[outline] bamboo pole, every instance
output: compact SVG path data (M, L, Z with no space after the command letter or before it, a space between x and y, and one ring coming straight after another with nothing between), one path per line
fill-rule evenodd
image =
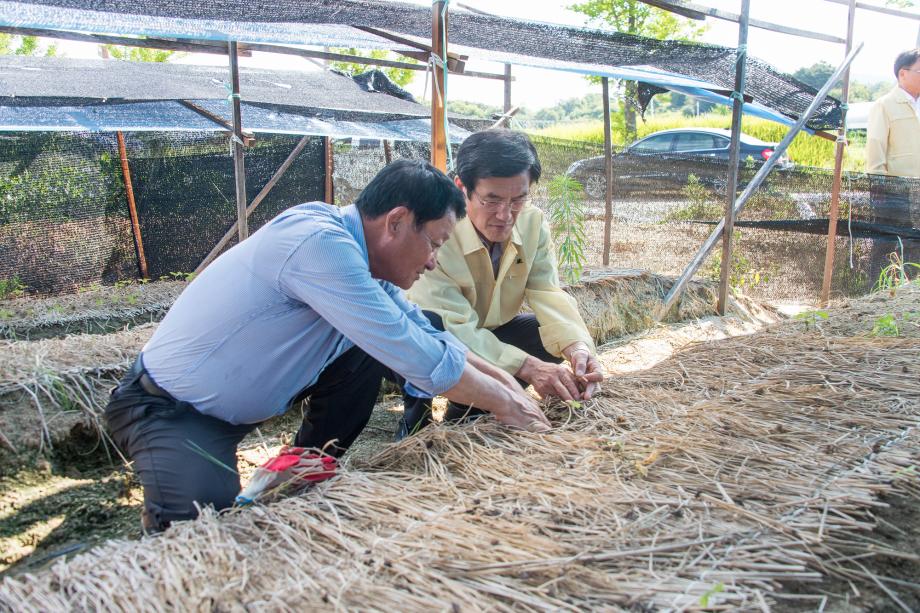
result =
M238 240L241 242L249 236L246 209L246 195L244 145L241 121L239 72L237 50L237 45L236 41L229 41L229 58L232 88L231 96L232 100L233 130L232 143L237 211L237 218Z
M127 201L137 253L139 269L141 277L145 279L149 278L148 269L144 251L142 238L133 190L133 186L127 156L124 137L121 131L116 132L119 153Z
M739 20L739 40L736 55L735 90L732 94L733 107L727 190L725 206L725 230L722 235L723 245L717 310L720 315L724 315L726 310L732 258L732 240L735 217L734 210L738 180L738 166L740 154L740 146L741 124L744 101L743 97L746 81L746 66L750 0L743 0Z
M302 137L294 149L262 189L245 209L244 215L246 219L264 199L286 172L305 147L311 137L307 135ZM216 258L238 230L236 221L204 259L195 270L196 274L200 273Z
M612 193L613 181L612 158L612 141L610 115L609 92L609 81L608 77L602 77L602 98L604 121L604 139L605 173L606 184L605 195L604 241L602 262L604 266L609 266L610 247L612 224Z
M436 0L432 5L432 47L434 63L432 70L431 115L431 164L442 171L447 172L447 138L445 127L446 83L444 65L447 55L446 33L447 23L446 3L442 0Z
M842 114L842 125L838 132L835 155L834 175L829 216L827 241L821 293L819 303L823 306L827 304L830 295L835 249L836 233L839 214L839 200L842 176L842 166L846 143L846 119L847 107L843 105ZM849 53L852 46L855 17L856 4L855 0L849 0L846 45L846 53ZM842 101L847 104L849 91L850 72L848 68L844 73L842 85Z

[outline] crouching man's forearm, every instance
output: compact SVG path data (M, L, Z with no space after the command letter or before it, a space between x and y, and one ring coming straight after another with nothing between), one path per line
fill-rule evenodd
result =
M510 375L486 363L469 351L463 373L458 383L442 394L451 401L463 405L469 405L490 412L503 424L535 432L550 430L550 425L534 398L525 393Z

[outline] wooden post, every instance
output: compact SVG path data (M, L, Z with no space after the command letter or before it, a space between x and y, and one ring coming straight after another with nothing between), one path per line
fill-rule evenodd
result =
M325 182L324 180L324 202L335 205L333 176L334 172L334 160L333 139L327 135L324 139Z
M843 126L839 129L835 153L835 161L827 239L822 285L819 301L820 306L825 306L829 300L833 270L836 235L839 213L839 198L841 186L843 157L845 152L846 138L846 106L843 106ZM846 54L850 52L852 46L856 4L855 0L850 0L848 10L848 21L846 43ZM850 72L848 68L843 74L842 87L842 101L848 104L849 80Z
M388 165L392 162L392 148L390 142L384 138L383 143L383 148L384 152L385 164Z
M511 93L511 85L512 81L511 68L511 63L506 63L504 67L504 101L503 112L506 113L512 108Z
M245 215L247 218L264 199L286 172L302 151L309 141L311 137L308 135L301 138L293 150L250 204L245 209ZM235 222L215 246L196 268L194 272L198 274L210 264L230 241L237 230L237 223Z
M447 172L447 136L445 130L446 83L444 66L442 62L446 61L447 51L446 41L447 17L444 0L436 0L432 5L432 48L433 54L437 59L432 71L431 114L431 164L442 171Z
M748 31L748 23L750 8L750 0L742 0L741 14L739 20L739 40L736 55L736 66L733 99L733 107L727 190L725 206L725 228L722 234L723 244L717 311L721 316L726 313L732 256L732 239L735 217L734 210L738 179L738 168L740 153L740 138L746 76L746 67Z
M138 260L139 269L141 277L145 279L149 278L148 269L144 251L139 222L133 190L133 186L127 157L124 137L121 131L116 132L119 153L129 212Z
M609 96L609 81L607 77L602 77L602 98L604 121L604 145L605 167L605 209L604 240L602 262L604 266L609 266L609 260L612 224L612 198L613 178L612 145Z
M244 152L244 144L241 123L239 72L238 66L237 45L236 41L229 41L229 57L232 87L231 97L232 101L233 128L232 145L236 193L238 240L241 242L249 236L246 212L247 197L246 192Z

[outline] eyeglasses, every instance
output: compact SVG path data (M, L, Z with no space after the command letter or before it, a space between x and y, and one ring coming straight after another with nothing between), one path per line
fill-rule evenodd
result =
M483 198L473 190L472 195L476 196L482 206L490 212L496 212L505 206L509 206L512 212L518 212L524 208L531 200L531 195L527 195L512 199L488 198Z

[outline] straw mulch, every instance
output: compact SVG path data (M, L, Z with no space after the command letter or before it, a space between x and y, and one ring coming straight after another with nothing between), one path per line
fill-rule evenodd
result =
M0 340L0 443L15 451L29 447L50 448L77 423L100 424L99 418L111 389L155 330L157 324L151 323L108 334L74 334L64 337L30 341ZM583 283L566 289L576 297L589 329L598 342L642 330L652 324L651 312L674 280L645 272L604 270L586 275ZM45 302L26 299L4 303L45 304L37 310L41 316L29 321L48 324L47 312L58 313L49 306L70 300L72 307L90 308L106 292L121 307L106 307L110 316L127 316L129 307L124 302L124 292L136 292L143 297L137 308L169 304L184 286L184 282L157 282L152 284L101 288L67 297L48 298ZM715 290L711 284L693 283L677 308L670 313L667 321L685 320L714 315L715 311ZM731 312L750 325L760 327L776 320L772 313L742 299L731 305ZM88 322L101 313L91 309L85 313ZM24 320L16 319L10 325L24 325Z
M155 329L156 324L145 324L128 330L104 335L83 334L60 338L31 341L13 341L0 339L0 435L6 445L16 451L25 445L52 446L55 439L67 432L75 423L87 421L98 424L110 391L131 364Z
M43 297L30 296L0 301L0 338L16 339L45 338L77 333L106 333L120 329L126 325L159 320L171 306L187 284L183 281L168 281L163 280L151 283L126 283L113 286L93 286L74 293Z
M604 268L586 272L580 283L566 287L566 291L576 299L581 314L596 343L603 343L612 338L616 338L642 331L656 324L655 312L674 283L675 278L640 270ZM660 320L665 324L693 320L717 314L718 288L716 283L704 281L693 281L688 286L675 306ZM780 318L776 313L742 296L729 300L729 312L745 320L761 324L777 322Z
M830 311L833 315L825 319L820 316L811 317L807 312L798 316L799 326L816 327L825 334L847 336L870 336L881 333L877 328L881 320L888 321L896 326L899 337L920 338L920 280L916 280L911 283L899 286L896 291L887 291L877 292L854 300L838 302ZM882 331L893 331L889 325L884 327Z
M0 606L20 610L292 610L305 608L387 610L571 610L673 608L767 609L810 594L785 594L784 582L809 583L831 574L868 583L906 610L902 585L873 574L864 564L866 555L907 555L867 546L879 495L893 490L920 497L914 466L920 458L917 425L920 420L920 339L832 336L794 323L753 335L692 346L652 369L611 379L601 397L578 409L558 404L547 408L557 428L541 435L510 431L487 419L461 427L432 427L305 493L270 504L178 524L162 536L138 542L114 542L39 573L9 578L0 583ZM819 607L820 595L803 604Z

